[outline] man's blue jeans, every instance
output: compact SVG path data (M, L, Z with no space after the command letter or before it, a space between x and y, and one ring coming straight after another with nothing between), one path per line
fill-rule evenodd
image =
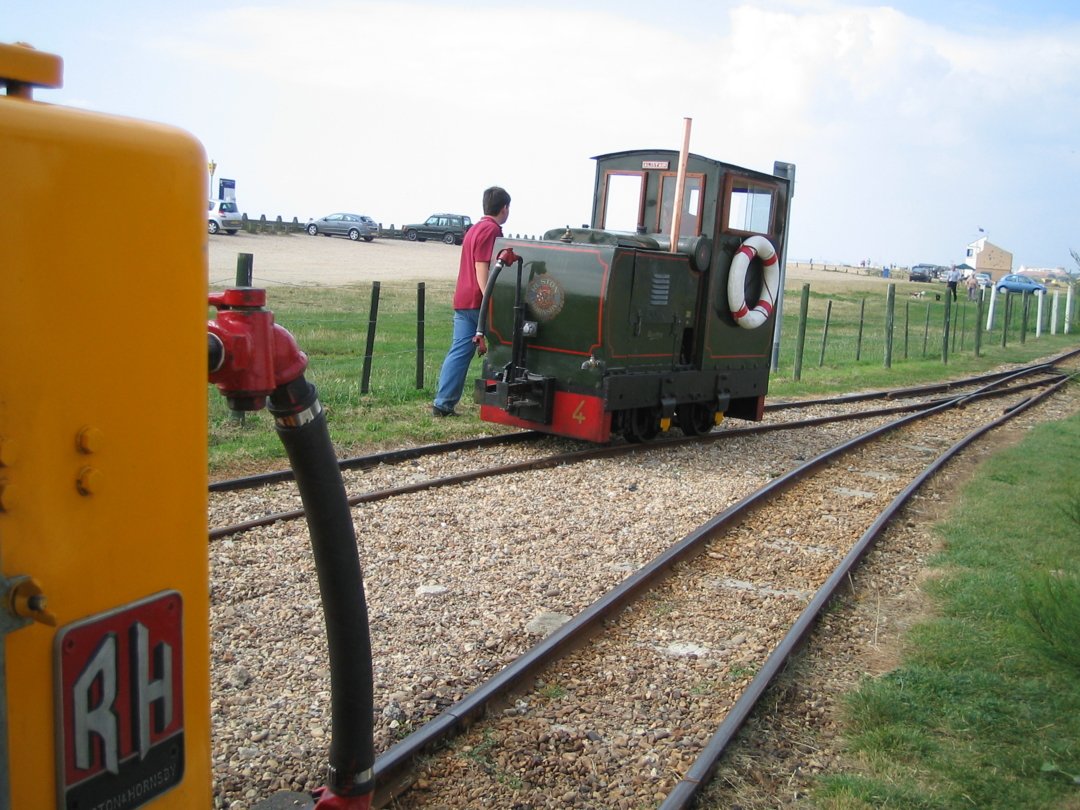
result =
M469 367L476 348L471 339L475 336L480 309L454 310L452 342L441 369L434 407L446 412L452 411L461 398Z

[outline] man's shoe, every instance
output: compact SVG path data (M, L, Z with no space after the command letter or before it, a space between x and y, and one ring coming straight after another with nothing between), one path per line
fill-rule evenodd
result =
M452 417L457 416L457 413L453 410L446 411L436 406L432 406L432 413L433 417L441 418L444 417Z

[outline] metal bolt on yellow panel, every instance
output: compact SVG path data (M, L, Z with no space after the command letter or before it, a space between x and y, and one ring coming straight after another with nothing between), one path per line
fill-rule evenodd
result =
M92 426L81 428L76 438L76 444L80 452L87 454L91 454L100 450L103 443L103 434L101 430Z

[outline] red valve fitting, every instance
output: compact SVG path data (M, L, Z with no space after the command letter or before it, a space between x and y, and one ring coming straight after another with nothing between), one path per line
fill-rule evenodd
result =
M208 322L208 330L212 340L220 342L220 361L215 368L210 368L209 378L229 401L230 409L238 411L256 411L265 406L266 398L277 388L294 380L302 375L307 365L307 357L287 330L274 323L273 313L265 308L266 291L258 288L231 288L209 295L209 303L218 310L216 319Z
M497 257L497 261L501 263L504 266L510 265L519 260L520 257L512 250L512 248L507 247L500 251Z

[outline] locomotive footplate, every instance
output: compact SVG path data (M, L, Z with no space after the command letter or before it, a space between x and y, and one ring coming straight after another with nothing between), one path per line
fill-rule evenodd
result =
M509 382L487 379L477 379L474 394L474 401L481 405L490 405L504 410L513 416L540 424L550 424L552 420L555 386L555 379L531 374L520 379Z

